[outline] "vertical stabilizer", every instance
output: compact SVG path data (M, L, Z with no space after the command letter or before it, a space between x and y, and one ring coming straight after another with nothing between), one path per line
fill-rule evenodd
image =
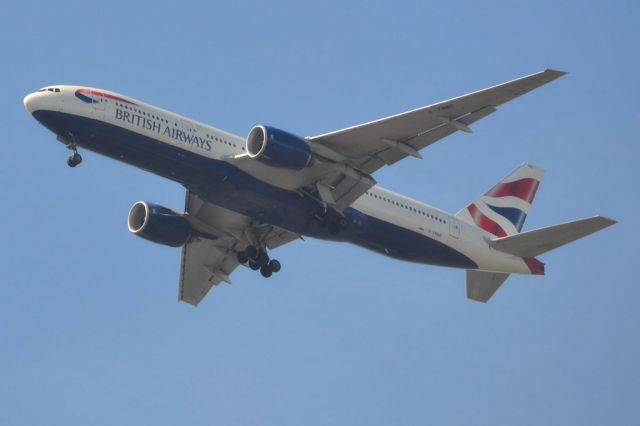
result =
M519 234L535 196L543 174L543 170L533 165L525 163L468 206L457 213L456 217L480 228L498 237L504 237Z

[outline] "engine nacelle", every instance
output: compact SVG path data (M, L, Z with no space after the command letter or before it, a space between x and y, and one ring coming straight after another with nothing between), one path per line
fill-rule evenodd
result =
M309 144L304 139L279 129L261 125L252 128L247 139L247 151L250 157L258 160L270 166L295 170L300 170L310 165L313 157Z
M128 227L129 231L136 235L153 242L173 247L178 247L184 245L188 239L190 234L190 228L186 219L184 216L166 207L160 205L139 201L134 204L129 211L128 220Z

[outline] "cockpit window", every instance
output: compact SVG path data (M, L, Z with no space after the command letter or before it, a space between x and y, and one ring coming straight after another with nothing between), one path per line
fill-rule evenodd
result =
M46 88L43 88L38 90L37 92L42 92L47 91L56 93L60 93L61 92L60 88L50 87Z

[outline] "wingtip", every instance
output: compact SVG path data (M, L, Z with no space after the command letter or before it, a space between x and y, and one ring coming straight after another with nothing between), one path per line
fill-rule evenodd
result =
M604 216L598 216L596 217L600 218L605 225L605 227L614 225L618 223L618 221L614 219Z
M560 70L558 70L550 68L546 68L543 72L551 75L555 77L553 78L557 78L565 75L569 73L568 72Z

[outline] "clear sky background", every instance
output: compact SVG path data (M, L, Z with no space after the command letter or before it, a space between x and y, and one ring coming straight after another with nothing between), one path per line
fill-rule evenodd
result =
M0 425L192 425L463 424L492 425L637 424L640 393L638 238L639 190L637 185L640 9L636 1L438 2L152 2L23 1L6 3L0 28L3 150L0 172L1 227L0 270ZM465 299L464 272L395 261L350 245L307 240L276 250L284 270L269 281L242 267L234 273L234 285L215 288L197 309L176 301L180 250L155 245L129 234L125 225L128 208L139 199L182 208L184 190L177 184L84 150L84 163L75 169L66 167L67 150L23 109L22 97L44 85L70 83L108 88L244 136L258 122L305 135L317 134L439 101L548 68L570 71L568 75L501 108L499 112L474 125L474 134L456 134L423 151L424 160L409 159L375 174L382 185L454 213L525 160L547 170L524 229L531 229L600 213L621 221L618 225L544 256L547 277L512 276L486 306Z

